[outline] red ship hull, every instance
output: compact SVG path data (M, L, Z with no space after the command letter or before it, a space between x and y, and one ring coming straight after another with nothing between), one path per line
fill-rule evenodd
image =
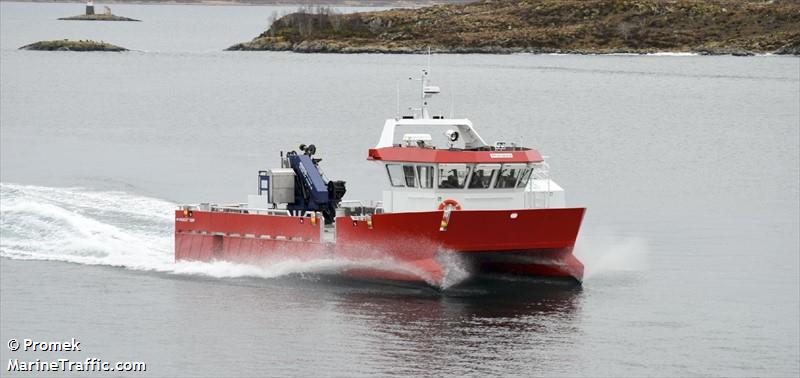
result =
M414 281L442 287L449 272L455 269L471 275L510 275L537 278L558 278L581 282L583 275L583 265L573 256L572 251L585 210L581 208L561 208L555 209L491 210L451 211L448 218L444 211L375 214L369 221L343 217L337 217L335 242L324 237L323 227L316 219L281 215L264 215L208 211L176 212L175 247L175 260L222 261L255 264L284 259L342 258L354 264L343 273L352 277L383 280Z

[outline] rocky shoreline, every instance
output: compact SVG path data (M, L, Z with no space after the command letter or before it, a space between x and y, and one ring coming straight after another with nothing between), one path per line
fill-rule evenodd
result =
M465 54L473 53L496 54L529 53L610 54L692 53L706 55L800 54L800 3L787 0L763 1L718 0L713 2L641 0L552 0L530 1L495 0L464 4L439 5L430 7L349 14L337 14L326 9L293 13L274 21L269 29L252 40L230 46L227 51L291 51L301 53L380 53L411 54L431 52Z
M41 41L26 45L19 48L21 50L52 51L92 51L119 52L128 51L128 49L104 42L100 42L87 40L72 41L64 39L64 40Z
M683 53L701 55L717 55L750 56L767 54L786 55L800 55L800 49L798 45L784 47L770 52L725 48L701 48L694 50L682 51L651 49L565 49L530 47L526 48L494 46L468 47L434 47L421 45L412 47L404 46L378 45L345 45L332 41L305 41L293 44L280 41L262 41L241 43L229 47L225 51L289 51L297 53L327 53L350 54L427 54L428 52L436 54L494 54L498 55L519 54L560 54L593 55L628 54L640 55L670 53Z

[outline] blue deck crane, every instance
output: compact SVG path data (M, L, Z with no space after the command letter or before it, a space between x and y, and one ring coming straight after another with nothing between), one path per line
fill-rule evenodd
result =
M318 163L323 159L312 158L316 151L316 147L312 144L307 146L301 143L300 148L302 154L292 151L288 152L286 156L289 168L293 169L295 173L295 202L287 205L287 209L294 211L319 211L323 213L327 225L335 220L335 211L346 191L345 181L326 181L319 169Z

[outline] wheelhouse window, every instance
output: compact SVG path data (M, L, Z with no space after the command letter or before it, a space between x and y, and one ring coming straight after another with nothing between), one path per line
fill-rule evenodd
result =
M421 188L433 188L434 184L434 166L417 166L417 173L419 184Z
M526 187L529 180L531 176L533 170L532 168L529 168L525 169L521 176L521 177L517 185L517 188L522 188Z
M393 164L388 164L386 166L390 181L391 185L395 187L401 187L405 186L405 179L404 170L401 165Z
M415 171L414 166L410 165L404 165L403 167L403 171L405 183L407 187L416 187Z
M500 168L499 164L484 165L478 164L475 168L471 176L469 181L468 188L473 189L485 189L490 188L491 183L493 178L497 172Z
M515 188L519 178L523 172L527 168L523 165L503 165L503 167L500 171L496 181L495 188Z
M439 167L439 188L444 189L459 189L464 188L466 179L469 173L469 167L465 164L441 164Z

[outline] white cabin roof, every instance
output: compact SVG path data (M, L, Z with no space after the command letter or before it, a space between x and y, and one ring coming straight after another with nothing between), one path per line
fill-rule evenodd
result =
M439 129L443 132L449 129L456 129L459 133L464 142L466 149L480 148L489 146L475 130L471 122L467 119L440 119L434 118L412 119L401 118L399 119L387 119L379 140L375 148L393 147L395 138L398 128L413 127L427 127Z

